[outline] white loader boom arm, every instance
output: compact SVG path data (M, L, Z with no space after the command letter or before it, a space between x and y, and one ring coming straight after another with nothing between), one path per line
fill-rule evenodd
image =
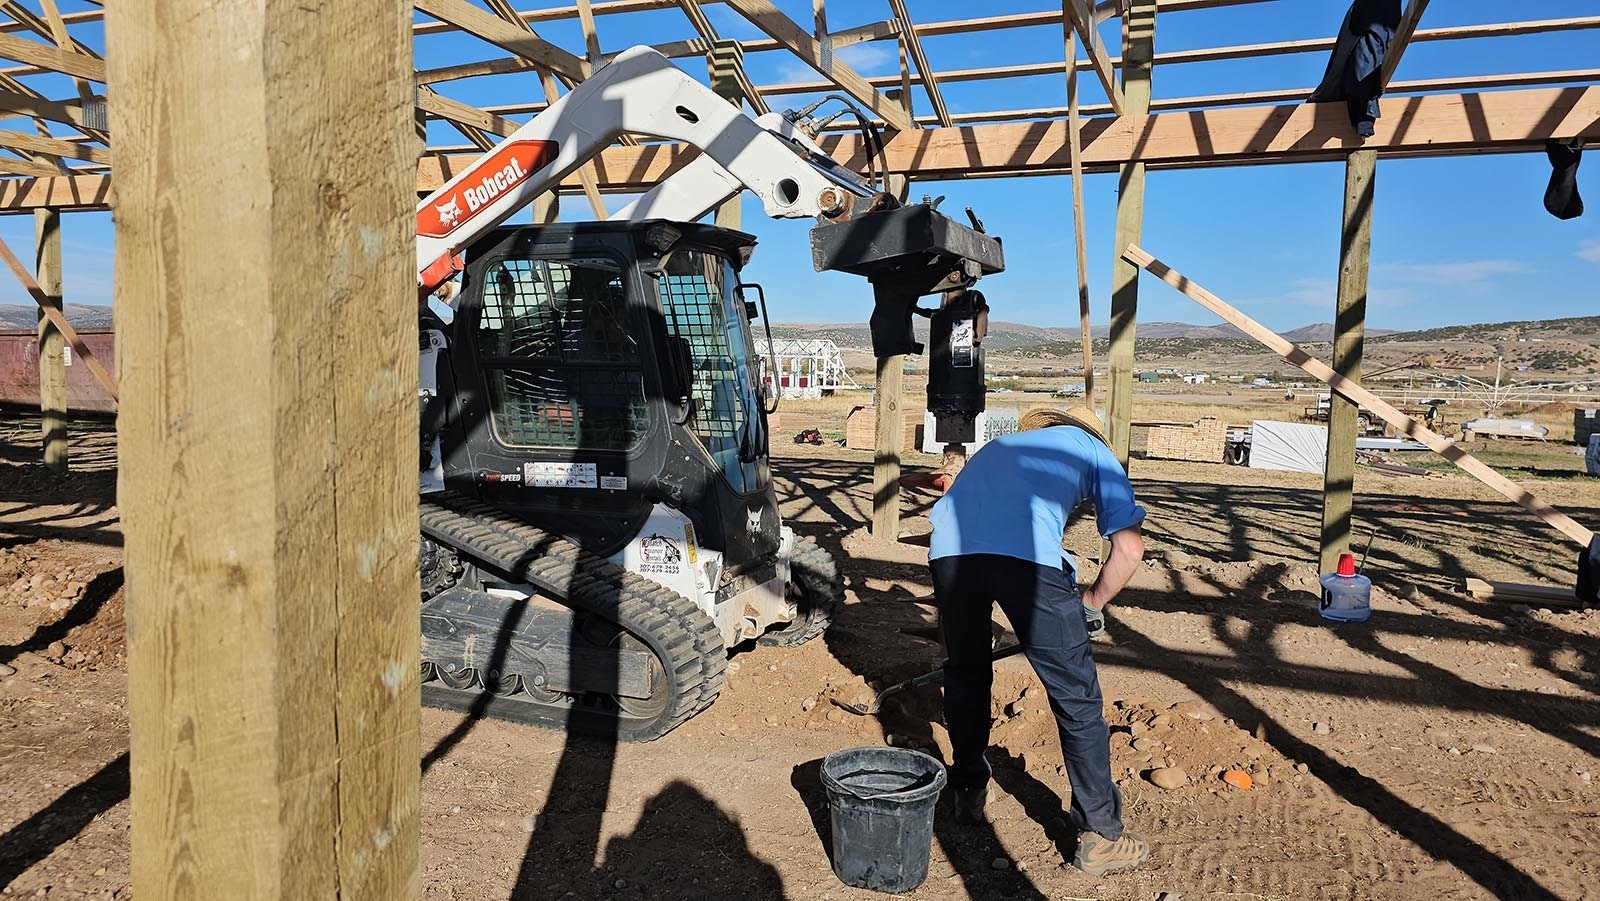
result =
M756 121L685 73L656 50L640 46L625 51L505 139L482 158L420 202L417 209L419 289L424 296L458 272L462 250L561 181L625 133L680 142L696 148L703 154L611 219L666 218L691 222L747 187L760 198L767 214L775 218L834 218L848 215L856 200L875 194L860 178L838 166L784 117L772 114Z

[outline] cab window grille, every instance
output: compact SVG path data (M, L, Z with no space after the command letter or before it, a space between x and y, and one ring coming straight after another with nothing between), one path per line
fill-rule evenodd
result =
M485 270L475 342L487 384L491 421L497 441L510 447L545 447L624 451L636 448L648 426L637 341L628 328L628 310L619 265L606 258L555 261L518 259L501 260Z

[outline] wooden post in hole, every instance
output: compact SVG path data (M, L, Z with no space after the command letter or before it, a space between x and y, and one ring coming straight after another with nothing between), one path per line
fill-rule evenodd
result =
M1113 265L1110 340L1108 360L1108 433L1113 451L1126 468L1128 463L1131 439L1139 270L1120 257L1121 248L1141 241L1145 194L1146 170L1144 162L1123 163L1120 170L1115 246L1119 255ZM1125 100L1124 115L1138 119L1148 114L1157 0L1131 0L1124 18L1123 92Z
M118 423L119 485L126 562L133 892L143 899L418 899L419 835L418 399L414 192L417 156L410 4L366 0L311 5L275 0L245 4L195 0L143 0L106 9L111 127L118 141L115 285L118 322L124 390Z
M69 465L66 369L66 342L63 334L40 309L38 316L39 383L41 415L41 434L44 464L51 472L66 473ZM35 210L36 238L36 279L45 296L40 302L63 312L60 212L49 209Z
M1356 150L1347 157L1338 286L1332 365L1336 372L1355 383L1360 383L1368 291L1376 150ZM1353 481L1356 462L1355 448L1358 431L1358 407L1334 392L1330 398L1328 437L1320 542L1319 572L1334 572L1340 555L1350 551L1353 507Z

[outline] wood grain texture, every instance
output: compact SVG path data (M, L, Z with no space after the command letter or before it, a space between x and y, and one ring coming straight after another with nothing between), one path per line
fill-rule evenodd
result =
M515 24L463 0L413 0L416 9L528 60L549 71L580 82L589 75L589 62L535 35L523 20Z
M903 443L903 378L905 359L903 355L877 358L876 364L873 499L873 514L871 534L875 539L893 541L899 538L901 451Z
M899 105L882 95L856 71L831 53L825 54L815 38L767 0L726 0L727 4L814 69L837 84L841 89L888 123L891 128L903 130L915 129L915 124Z
M35 41L6 34L0 34L0 58L10 59L46 70L81 77L100 82L106 82L106 61L93 56L45 45Z
M1107 419L1109 443L1118 460L1127 468L1130 454L1138 296L1138 271L1118 257L1113 262L1110 320L1110 342L1107 367L1108 385ZM1123 116L1113 124L1137 127L1149 120L1150 85L1157 11L1155 0L1133 0L1124 21ZM1120 168L1114 247L1120 248L1141 240L1144 211L1146 174L1146 154L1142 152L1126 161ZM1086 164L1090 149L1085 148L1083 156Z
M1332 363L1333 369L1350 382L1360 384L1368 290L1376 166L1376 151L1360 150L1347 157ZM1335 572L1340 555L1350 551L1358 427L1358 407L1339 395L1330 401L1320 538L1320 572Z
M44 466L57 473L67 472L69 464L67 391L64 352L67 345L63 334L41 309L38 326L39 377L41 408L41 434ZM43 303L59 313L62 308L61 214L48 210L35 211L36 259L37 281L44 299Z
M1595 533L1521 486L1501 475L1448 439L1428 429L1411 417L1337 372L1296 345L1257 322L1136 245L1130 245L1122 252L1125 259L1149 272L1267 347L1287 362L1323 382L1346 399L1370 410L1401 433L1418 441L1536 516L1583 548L1587 548Z
M109 7L111 121L119 137L115 299L127 400L119 418L119 494L126 548L134 893L143 898L418 898L419 663L416 459L417 401L413 169L416 155L409 6L373 0L308 5L277 0L238 4L193 0L144 0Z

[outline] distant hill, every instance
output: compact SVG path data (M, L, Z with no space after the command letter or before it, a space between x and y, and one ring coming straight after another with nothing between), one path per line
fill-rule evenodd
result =
M64 312L69 323L76 328L108 328L112 326L112 312L110 307L90 306L68 303L64 307ZM33 305L12 305L0 305L0 330L36 329L39 309Z
M1075 349L1080 336L1077 328L1045 327L992 320L985 345L991 353L1022 352L1027 356L1052 353L1068 345ZM1210 344L1214 342L1247 342L1255 346L1245 334L1231 325L1197 325L1188 323L1151 321L1138 323L1137 337L1141 340L1182 340ZM843 349L862 350L870 348L870 332L865 324L778 324L773 325L775 335L788 338L831 339ZM1334 326L1329 322L1303 326L1284 334L1291 340L1302 343L1331 342ZM927 321L919 318L913 321L920 341L926 339ZM1096 339L1107 339L1110 333L1109 326L1094 326L1091 332ZM1392 335L1392 330L1368 329L1369 337Z
M1426 330L1388 333L1382 337L1389 342L1465 341L1491 343L1524 339L1571 339L1583 341L1600 341L1600 315L1550 320L1523 321L1449 326Z

